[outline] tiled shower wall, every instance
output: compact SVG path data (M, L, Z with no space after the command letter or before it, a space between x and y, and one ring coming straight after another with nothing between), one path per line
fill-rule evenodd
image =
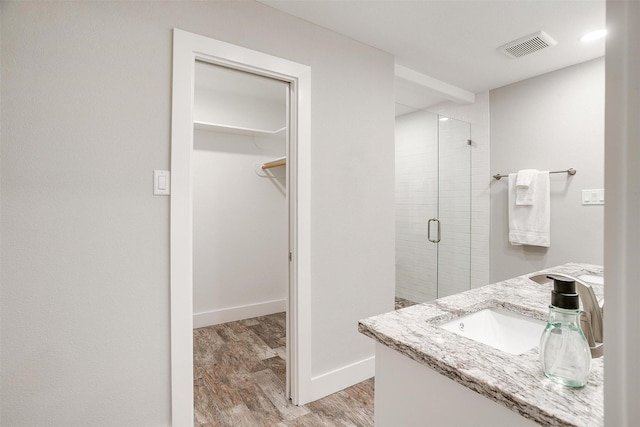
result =
M440 217L448 216L454 223L458 220L457 229L440 244L441 276L440 296L462 291L471 287L479 287L489 283L489 202L490 179L489 162L489 103L488 93L481 93L476 96L476 103L469 105L447 103L434 107L431 111L472 124L471 133L470 171L471 175L461 173L463 169L469 170L468 164L458 167L457 163L465 160L455 153L440 152L441 161L448 162L450 167L440 179L445 180L451 189L441 195ZM424 144L425 137L435 139L437 135L437 126L433 120L426 120L428 113L420 112L399 117L396 126L396 296L415 301L424 301L436 298L436 245L426 239L426 221L437 214L436 196L437 192L436 180L438 155L436 144ZM471 197L456 197L456 191L468 192L471 185ZM459 213L471 210L470 221ZM460 138L456 131L452 130L451 138ZM456 145L445 145L443 150ZM471 231L465 234L465 226ZM415 165L425 165L422 169Z

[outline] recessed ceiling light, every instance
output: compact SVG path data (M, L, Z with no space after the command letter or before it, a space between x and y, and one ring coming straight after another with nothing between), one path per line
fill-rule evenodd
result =
M442 121L447 121L450 119L447 117L440 117L439 120Z
M599 29L601 30L598 30L587 33L580 37L580 41L583 42L589 42L597 40L606 36L608 30L604 29Z

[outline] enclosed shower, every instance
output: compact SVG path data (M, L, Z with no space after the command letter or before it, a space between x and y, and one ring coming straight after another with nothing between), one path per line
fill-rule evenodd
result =
M423 110L417 110L396 117L395 146L396 268L396 298L418 303L431 300L467 290L471 288L471 217L472 209L471 184L471 125L464 122Z

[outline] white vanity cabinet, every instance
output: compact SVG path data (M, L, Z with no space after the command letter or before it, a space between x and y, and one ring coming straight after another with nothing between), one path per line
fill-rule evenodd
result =
M376 343L375 412L375 427L416 427L420 426L457 427L473 426L510 427L532 427L538 424L458 383L380 343Z

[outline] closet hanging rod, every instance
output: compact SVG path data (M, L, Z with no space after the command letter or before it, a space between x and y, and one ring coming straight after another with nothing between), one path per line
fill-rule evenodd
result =
M562 173L566 173L570 175L575 175L577 171L573 168L570 168L566 170L555 171L551 171L548 173L553 174ZM508 174L497 174L493 175L493 179L499 180L502 178L508 177Z
M282 157L269 162L264 163L261 167L262 170L264 170L272 168L286 165L286 157Z

